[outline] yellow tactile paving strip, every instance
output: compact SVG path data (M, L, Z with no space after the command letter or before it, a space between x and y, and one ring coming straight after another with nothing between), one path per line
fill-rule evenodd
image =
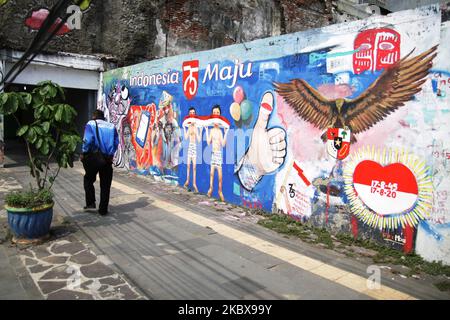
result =
M211 228L222 236L232 239L251 248L272 256L321 277L346 287L375 299L390 300L415 300L415 297L382 285L377 289L370 289L367 285L367 279L333 266L277 245L260 238L245 233L216 221L209 219L178 206L167 202L155 199L152 203L152 205L188 221L201 226ZM112 187L128 194L137 194L143 192L113 180ZM83 169L74 169L84 175Z

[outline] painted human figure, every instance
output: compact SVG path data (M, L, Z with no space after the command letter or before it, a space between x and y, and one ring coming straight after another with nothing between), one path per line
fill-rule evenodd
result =
M163 166L162 162L163 146L163 135L164 137L163 129L163 125L161 121L158 121L158 122L154 124L154 127L152 131L152 143L153 161L154 159L153 165L158 167L161 172L163 172L162 170Z
M186 126L183 127L184 131L184 138L189 139L189 143L187 159L187 177L185 182L184 187L188 188L190 177L190 166L192 162L193 180L193 187L197 193L198 189L196 183L196 170L197 148L197 142L201 142L202 131L202 127L197 127L195 123L191 122L188 127ZM189 108L189 116L196 116L196 111L194 107Z
M172 106L167 112L165 120L166 119L164 127L165 155L164 154L165 165L171 168L175 168L178 164L178 159L179 149L181 141L181 135L179 126L177 121L176 121L174 112Z
M210 133L208 127L205 127L206 134L207 140L208 145L212 143L212 148L210 178L210 186L209 190L207 194L210 198L213 190L214 180L214 171L216 170L218 174L218 193L221 200L224 201L224 197L222 191L222 166L223 162L222 149L226 144L226 137L228 132L228 128L223 135L218 123L214 123L213 127ZM219 105L214 105L212 109L212 116L221 116L221 109Z
M142 152L142 157L144 158L140 161L144 162L145 160L145 164L149 166L153 165L154 159L154 148L153 141L152 139L157 117L156 107L153 103L150 106L150 120L149 131L150 129L149 138L147 140L145 148L144 148L146 152Z
M156 161L157 145L157 141L158 125L156 121L155 122L152 126L151 137L151 144L152 146L151 151L153 162L152 160L151 165L156 165Z
M171 122L166 121L164 125L162 133L163 141L163 166L166 167L171 167L170 151L171 149L171 138L173 131L173 127Z
M117 151L114 156L114 166L122 168L125 167L125 163L123 157L125 142L123 138L123 130L124 124L127 120L128 112L130 107L131 101L128 88L124 85L120 85L120 83L115 84L117 85L113 85L108 95L107 108L108 110L105 119L109 119L110 122L113 123L117 130L119 135L119 145Z
M136 152L133 145L131 141L132 137L131 126L127 123L125 123L123 127L123 131L124 143L125 143L123 151L123 159L124 165L127 170L131 170L137 167L136 158Z

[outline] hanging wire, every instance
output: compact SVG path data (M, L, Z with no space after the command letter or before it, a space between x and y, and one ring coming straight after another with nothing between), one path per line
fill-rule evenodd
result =
M0 88L4 83L4 89L12 83L17 77L33 60L45 47L53 38L72 14L66 13L65 15L52 31L48 32L54 25L57 20L67 7L71 0L59 0L50 10L48 16L47 16L37 34L25 52L18 61L17 61L0 82ZM72 1L77 5L80 5L83 0Z

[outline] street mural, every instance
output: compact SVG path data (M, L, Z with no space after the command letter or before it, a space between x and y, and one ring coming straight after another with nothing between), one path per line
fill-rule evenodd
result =
M381 229L396 229L400 226L417 227L418 223L426 218L432 207L432 184L429 171L424 161L401 150L376 150L368 145L365 149L354 152L346 165L344 176L346 184L346 191L351 207L352 212L366 224Z
M442 61L443 44L439 8L432 6L384 16L292 34L201 52L166 58L105 72L101 105L109 120L115 124L121 136L120 146L115 158L116 166L145 175L149 174L160 180L231 203L289 215L295 219L358 235L369 234L399 247L408 252L413 249L418 231L423 225L445 237L434 225L448 224L450 216L448 205L449 165L448 126L441 124L449 121L449 66L436 67L437 61Z
M447 21L442 27L440 34L440 42L438 54L433 64L433 69L430 75L431 85L427 86L418 95L423 107L422 112L412 125L429 131L421 131L421 137L425 136L423 147L423 155L429 168L432 185L431 209L426 220L422 220L416 230L417 234L415 241L415 251L429 261L443 261L446 265L450 264L450 148L449 133L450 113L450 54L450 25Z
M276 205L278 212L286 214L299 221L306 222L312 213L312 207L310 199L314 197L314 189L311 185L311 182L304 176L303 171L298 163L294 160L289 166L285 177L279 189L276 201Z
M25 25L31 29L34 30L39 30L43 24L50 12L49 10L45 8L41 8L32 12L30 16L25 19ZM56 33L57 36L63 35L71 31L70 27L69 27L68 23L64 23L61 27ZM61 18L57 18L56 20L51 27L49 31L52 32L59 24L62 20Z

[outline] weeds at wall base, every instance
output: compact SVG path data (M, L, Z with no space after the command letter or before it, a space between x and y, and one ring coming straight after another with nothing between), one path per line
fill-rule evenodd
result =
M448 281L443 281L441 282L435 283L434 285L441 291L450 291L450 282Z
M375 251L377 253L371 258L375 264L382 263L405 266L409 269L407 276L412 276L412 274L423 273L435 276L441 275L450 276L450 266L443 265L442 262L428 262L424 260L419 256L415 254L404 254L403 252L360 238L355 239L352 235L340 233L333 236L324 228L319 228L296 221L288 216L276 214L267 214L255 212L263 217L257 222L260 225L280 233L299 238L307 243L323 244L329 249L348 249L349 246L356 246ZM343 253L350 257L354 257L357 255L350 249ZM340 243L335 246L333 237Z

